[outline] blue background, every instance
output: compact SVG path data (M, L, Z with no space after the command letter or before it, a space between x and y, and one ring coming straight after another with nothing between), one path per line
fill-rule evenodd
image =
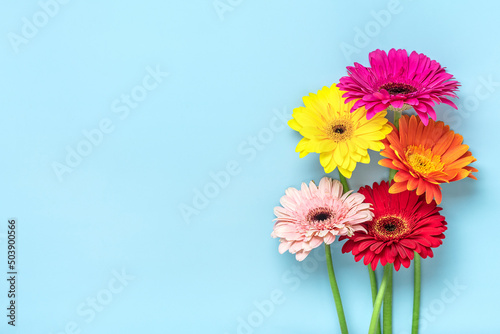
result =
M436 250L434 259L423 260L422 333L500 333L497 247L498 153L500 88L498 2L378 1L256 1L220 0L218 13L212 1L153 1L135 2L66 1L43 11L38 1L5 2L0 15L1 92L0 135L2 163L0 221L1 267L5 273L7 218L18 219L18 270L17 327L6 325L7 282L0 283L0 331L10 333L339 333L321 246L300 264L289 254L278 254L278 240L271 238L273 210L286 188L325 176L316 154L300 160L294 150L300 136L283 124L294 108L302 105L302 96L338 81L352 62L368 63L368 52L377 49L404 48L421 52L442 63L461 83L459 112L445 105L437 107L438 117L461 133L477 160L479 182L468 179L444 186L442 205L449 225L444 245ZM372 307L366 268L333 246L334 262L351 333L366 333ZM395 275L394 334L410 333L412 299L412 270L403 269ZM387 170L377 165L376 152L370 165L358 166L350 182L352 189L387 177ZM53 167L65 164L69 150L79 149L87 155L57 175ZM96 145L86 146L83 132L98 129L101 122L108 123L102 136L94 135ZM128 108L121 99L133 93L142 100ZM152 71L160 71L156 82L148 74ZM213 175L219 175L221 186L214 186ZM198 192L208 192L210 198L201 198Z

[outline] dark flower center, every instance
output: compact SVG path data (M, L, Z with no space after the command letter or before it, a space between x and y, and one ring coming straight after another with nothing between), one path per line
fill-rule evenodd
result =
M312 218L317 221L322 221L326 220L330 217L329 213L323 212L317 214Z
M391 95L394 95L403 94L403 95L415 92L418 90L416 88L410 85L402 83L388 83L381 86L379 90L384 89Z
M338 126L333 127L333 131L338 134L342 134L346 131L345 127L341 125L336 125Z
M310 224L322 223L328 220L334 216L334 215L331 209L326 207L319 207L310 211L307 216L306 219Z
M395 231L397 227L396 225L390 223L388 224L387 224L383 226L386 231L391 232Z
M376 219L371 227L373 234L382 240L393 240L398 239L410 232L410 224L405 220L397 216L393 215L389 215Z
M343 117L337 118L326 124L324 130L325 134L332 140L336 142L343 142L348 140L352 138L354 131L354 126L353 122L350 118L350 116Z

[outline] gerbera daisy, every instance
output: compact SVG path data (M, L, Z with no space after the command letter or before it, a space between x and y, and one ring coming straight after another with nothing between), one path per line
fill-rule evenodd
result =
M359 193L365 196L365 202L373 205L374 216L372 220L362 224L366 231L358 231L346 241L342 249L343 253L351 252L355 257L355 261L359 261L363 257L365 265L371 264L371 268L375 270L379 261L383 267L388 263L394 263L395 270L399 270L401 265L408 268L414 257L414 252L418 253L422 258L433 257L433 252L431 248L435 248L442 244L442 241L445 237L443 233L446 229L445 217L438 212L442 209L433 201L427 204L423 196L419 196L414 192L406 191L396 194L390 194L387 182L383 181L380 185L374 182L373 187L366 186L360 189ZM341 241L347 237L341 237Z
M364 229L360 224L371 219L370 204L364 203L364 196L357 193L348 192L343 195L343 185L338 181L324 176L317 187L312 180L309 185L303 183L301 189L288 188L285 195L280 200L281 206L275 208L274 212L277 217L271 237L280 239L279 251L282 255L287 249L290 253L295 254L298 261L304 260L311 250L319 246L324 242L329 245L334 242L336 236L349 235Z
M346 92L343 96L347 98L346 102L358 100L352 107L353 111L363 106L366 108L369 119L382 110L390 109L400 111L409 110L412 106L426 126L428 122L428 115L436 121L436 114L433 108L435 103L445 103L457 109L456 105L446 97L456 97L455 92L458 88L459 84L439 63L423 54L419 54L414 51L408 56L407 51L403 49L397 50L391 49L388 54L380 49L369 53L369 60L371 67L367 68L357 63L352 66L347 67L348 75L341 78L338 87Z
M345 99L341 97L342 93L334 83L330 88L325 87L316 94L311 93L303 98L305 106L294 109L291 120L287 124L293 129L299 132L304 138L298 143L296 150L301 158L312 152L320 153L320 162L327 174L338 168L340 173L349 179L358 162L369 163L368 149L379 151L384 147L381 141L392 130L385 117L386 111L382 112L370 120L366 120L366 112L364 108L359 108L356 112L349 113L354 102L345 104Z
M442 198L440 183L448 183L468 177L476 179L472 172L477 172L477 168L467 166L476 160L472 155L467 145L462 145L463 137L450 130L449 126L440 121L435 123L432 119L426 127L421 120L414 116L403 115L399 121L399 131L394 128L384 141L385 148L380 154L388 159L382 159L379 164L386 167L398 170L394 178L395 182L390 189L390 193L398 193L407 190L416 190L418 195L426 193L427 204L434 198L439 205Z

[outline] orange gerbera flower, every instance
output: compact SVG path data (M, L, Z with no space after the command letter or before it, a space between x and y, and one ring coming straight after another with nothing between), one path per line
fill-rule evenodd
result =
M379 165L398 170L394 179L395 183L390 187L389 192L393 194L402 192L406 190L416 190L417 196L426 193L426 202L431 203L433 197L439 205L442 198L440 183L447 183L468 177L476 179L472 172L477 172L477 168L467 166L476 160L472 155L467 145L462 145L463 137L450 130L448 125L430 120L428 125L424 126L421 120L414 116L405 115L400 118L399 125L399 131L395 129L383 141L385 148L380 154L388 159L379 160Z

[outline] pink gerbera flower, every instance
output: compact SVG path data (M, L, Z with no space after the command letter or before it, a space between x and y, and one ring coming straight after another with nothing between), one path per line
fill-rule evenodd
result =
M363 202L365 197L358 193L348 192L344 194L342 185L339 181L324 177L317 187L312 180L309 185L303 183L301 189L288 188L285 195L280 200L281 206L275 208L276 221L271 237L280 238L279 252L282 254L288 250L291 254L295 254L298 261L304 260L311 250L319 246L324 242L331 245L337 236L351 236L357 231L366 231L361 224L372 219L373 215L369 204Z
M380 49L369 53L369 60L371 67L365 67L356 62L353 66L346 67L349 75L341 78L338 87L346 92L343 96L347 103L353 100L358 100L352 107L351 112L363 106L367 109L367 118L371 119L376 113L386 109L401 111L409 110L412 106L426 126L428 122L428 115L436 121L436 114L433 107L436 103L445 103L457 109L456 105L446 97L456 97L455 92L460 84L436 61L423 54L419 54L413 51L409 57L405 49L396 50L392 48L388 54Z

